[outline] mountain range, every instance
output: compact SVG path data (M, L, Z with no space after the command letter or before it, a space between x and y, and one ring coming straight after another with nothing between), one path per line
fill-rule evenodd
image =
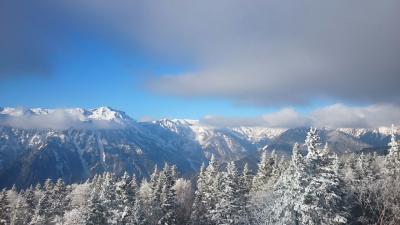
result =
M222 163L232 160L242 162L247 161L251 168L255 168L258 158L259 152L263 150L270 152L274 150L284 156L289 156L294 142L303 143L309 128L225 127L212 127L197 120L181 119L166 119L144 122L139 122L129 117L123 112L107 107L92 109L75 108L71 109L39 109L7 108L0 108L0 187L8 187L14 184L22 188L49 178L55 179L61 177L68 183L84 181L95 174L109 171L120 175L125 171L136 174L138 178L149 176L153 170L155 165L161 166L165 162L176 164L180 173L185 176L189 177L199 170L201 163L206 162L214 154ZM382 127L378 128L319 128L319 134L323 143L327 142L332 151L342 154L354 152L373 151L384 152L389 139L391 128Z

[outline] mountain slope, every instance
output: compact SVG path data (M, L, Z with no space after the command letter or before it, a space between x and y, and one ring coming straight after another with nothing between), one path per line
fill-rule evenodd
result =
M155 165L161 166L165 162L176 164L181 174L189 176L199 169L201 163L207 161L214 153L222 163L231 160L245 160L249 162L251 167L255 167L260 149L270 151L275 150L279 153L289 155L295 141L303 144L308 128L301 128L283 129L260 127L247 127L219 128L203 125L199 121L177 119L173 120L165 119L149 122L137 122L129 117L124 113L108 107L101 107L96 109L26 109L0 108L0 187L10 186L15 183L19 186L25 186L38 182L42 182L49 177L55 179L62 176L67 182L75 182L82 181L98 173L109 171L120 174L126 171L134 173L139 177L148 177ZM332 150L339 153L356 152L366 149L380 149L385 148L388 140L388 129L320 129L321 142L327 142Z

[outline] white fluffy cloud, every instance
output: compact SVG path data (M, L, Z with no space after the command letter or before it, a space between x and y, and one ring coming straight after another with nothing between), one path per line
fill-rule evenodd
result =
M66 129L70 128L83 129L107 129L122 128L129 124L131 124L133 121L123 113L119 111L110 111L102 112L100 111L106 107L102 107L97 109L87 110L79 108L69 109L35 109L13 108L6 108L4 109L0 107L0 126L7 126L28 129Z
M257 117L249 118L229 118L218 116L207 116L201 120L202 123L218 127L234 126L261 126L282 128L305 127L309 126L337 128L374 128L382 126L389 126L392 124L400 125L400 107L393 105L372 105L364 107L353 107L340 104L336 104L320 108L319 108L306 115L302 115L291 108L286 108L276 112Z

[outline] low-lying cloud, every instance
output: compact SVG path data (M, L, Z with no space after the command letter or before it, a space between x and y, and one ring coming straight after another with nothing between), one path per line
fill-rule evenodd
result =
M12 110L16 113L6 114L8 113L1 113L1 107L0 110L0 126L7 126L16 128L31 129L51 129L60 130L72 128L77 129L114 129L123 128L130 123L123 123L119 121L111 120L104 120L88 119L85 113L80 114L67 109L55 109L43 114L36 114L29 111L31 110L20 109Z
M373 105L362 107L353 107L340 104L335 104L325 107L319 108L305 115L303 115L291 108L285 108L279 111L257 117L241 118L230 118L219 116L206 116L200 121L204 124L219 127L255 126L262 126L276 128L283 128L306 127L312 126L317 127L340 128L375 128L383 126L390 126L391 124L400 125L400 107L395 105L390 105L386 104L382 105Z

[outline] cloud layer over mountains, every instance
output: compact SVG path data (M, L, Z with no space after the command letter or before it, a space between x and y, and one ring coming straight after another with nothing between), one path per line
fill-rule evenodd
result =
M114 110L108 107L98 107L100 108L88 110L79 108L65 109L44 109L38 108L34 109L14 108L0 108L0 126L8 126L27 129L48 129L46 128L55 129L66 129L70 128L83 129L106 129L123 128L132 123L132 119L128 117L122 112Z
M336 104L318 109L305 115L299 113L292 108L285 108L279 111L257 117L245 118L231 118L220 116L206 116L200 120L200 125L218 127L226 127L253 126L275 128L283 128L306 127L311 126L318 127L341 128L375 128L394 124L398 126L400 119L400 107L392 105L376 105L364 107L351 107L340 104ZM127 116L122 112L106 107L100 107L100 108L88 110L79 108L71 109L40 109L0 108L0 126L8 126L22 128L41 128L64 129L72 128L83 129L107 129L122 128L134 124L134 120Z
M259 126L283 128L304 127L312 126L317 127L342 128L374 128L384 126L389 126L392 124L399 125L400 119L400 107L393 105L374 105L363 107L351 107L340 104L336 104L324 107L323 107L311 112L306 115L303 115L291 108L285 108L277 112L275 112L258 117L246 118L230 118L218 116L207 116L201 120L202 123L218 127L231 126Z

